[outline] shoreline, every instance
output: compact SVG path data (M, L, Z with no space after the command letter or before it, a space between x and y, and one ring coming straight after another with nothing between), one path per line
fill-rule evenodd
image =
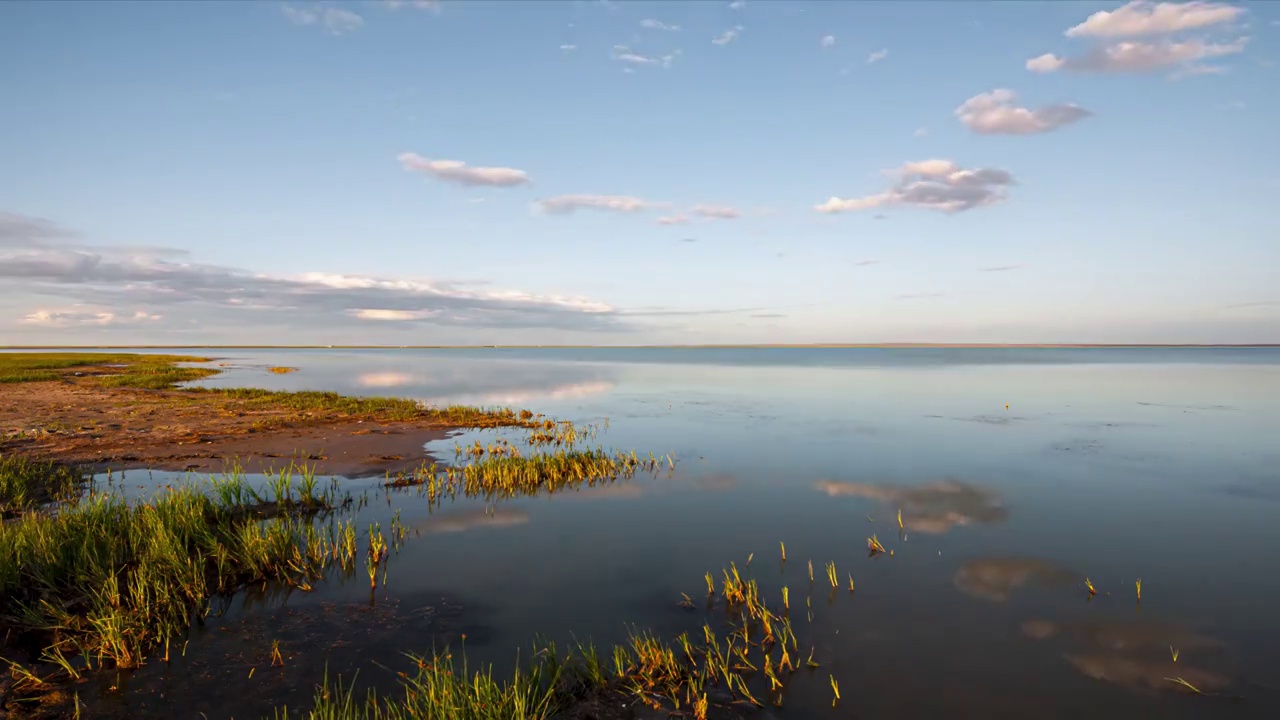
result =
M458 430L506 426L529 427L547 422L528 413L470 408L427 408L411 400L387 398L349 398L330 393L168 387L159 390L108 384L128 380L129 366L89 364L79 357L80 364L37 372L58 374L54 379L0 381L0 454L79 467L91 471L141 469L208 472L281 470L293 462L303 462L317 473L359 478L406 472L435 460L423 447ZM217 368L203 367L194 370L207 376L221 371ZM43 362L41 355L20 356L27 362ZM172 369L173 361L161 360L159 368Z

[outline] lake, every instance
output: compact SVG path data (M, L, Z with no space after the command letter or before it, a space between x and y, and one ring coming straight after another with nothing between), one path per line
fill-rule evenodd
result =
M282 702L302 708L325 672L392 689L409 653L449 647L504 674L538 637L612 645L637 627L670 638L708 622L704 575L735 565L750 572L771 602L788 586L796 631L821 668L792 675L783 705L758 712L775 718L877 718L1280 717L1280 349L786 349L207 350L230 367L202 384L413 397L429 402L513 406L600 427L600 445L675 458L675 469L580 491L495 503L461 501L432 510L415 493L383 491L379 479L346 480L344 487L371 497L358 521L388 524L397 511L412 535L390 562L388 584L371 597L366 579L330 580L311 593L241 595L194 632L183 656L109 679L119 688L88 703L100 714L135 717L261 718ZM442 461L454 462L454 445L497 436L490 431L464 433L431 447ZM149 488L182 476L132 471L112 482ZM868 557L867 538L874 534L892 553ZM828 675L839 679L842 703L833 711ZM286 667L269 667L273 641L284 651ZM841 587L832 591L824 568L834 561ZM1183 678L1205 692L1197 697L1167 678ZM274 364L300 368L288 376L267 373Z

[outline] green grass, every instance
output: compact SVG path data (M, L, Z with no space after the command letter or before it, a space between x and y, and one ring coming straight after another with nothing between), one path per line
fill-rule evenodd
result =
M656 474L661 466L659 460L651 454L647 457L619 451L607 452L602 449L560 449L553 453L539 453L523 456L511 445L494 445L488 450L477 447L468 449L468 453L480 453L480 457L464 465L446 467L442 470L435 464L422 466L413 472L400 474L384 483L389 487L416 487L434 505L461 495L468 497L482 497L493 500L607 485L618 479L630 479L637 473Z
M415 673L401 673L402 693L380 697L376 691L358 694L352 684L326 679L318 686L311 709L299 715L282 706L274 715L275 720L301 717L310 720L418 720L424 718L448 718L452 720L549 720L590 699L620 709L637 703L667 710L671 716L706 720L708 708L708 688L715 686L739 703L761 705L748 689L746 677L736 668L733 639L725 647L710 628L704 625L705 643L692 643L685 634L669 645L649 634L633 633L628 642L614 647L608 655L608 668L595 648L586 644L561 657L553 644L536 645L532 660L518 667L509 679L495 679L490 666L474 672L447 650L427 656L408 656L416 665Z
M208 359L193 356L116 353L0 353L0 383L39 382L57 380L73 374L76 369L97 366L125 366L106 370L109 374L96 378L102 384L114 387L135 387L151 389L162 389L172 387L177 383L209 376L219 372L211 368L180 368L175 363L184 362L204 362Z
M509 426L541 427L549 421L526 411L517 411L506 408L486 408L456 405L441 407L431 407L410 398L345 396L335 392L323 391L277 391L254 388L191 388L185 391L194 397L208 395L235 401L238 408L246 411L278 409L288 409L298 413L318 413L387 420L427 420L460 427L484 428Z
M85 481L85 474L75 468L51 462L32 461L19 457L0 455L0 518L8 518L36 508L44 504L54 502L68 502L77 499Z
M149 502L131 505L114 496L96 495L55 514L28 513L0 526L0 633L40 661L55 664L73 676L87 666L137 667L155 649L186 632L193 620L206 612L209 599L263 581L305 587L340 557L333 531L316 530L308 516L329 506L330 497L316 494L307 473L296 485L288 475L275 482L272 498L261 497L236 476L215 482L212 494L191 486L164 492Z

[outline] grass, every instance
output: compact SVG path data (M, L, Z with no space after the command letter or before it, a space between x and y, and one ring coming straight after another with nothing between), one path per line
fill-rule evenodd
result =
M869 538L867 539L867 543L869 554L873 555L885 552L885 548L879 540L877 536L874 534Z
M53 502L71 502L78 498L86 480L85 474L75 468L51 462L32 461L20 457L0 455L0 518L9 518Z
M14 383L52 381L78 377L74 374L82 369L94 368L90 378L109 387L137 387L155 389L171 387L177 383L209 376L219 371L209 368L189 368L176 366L181 362L207 362L205 358L189 356L109 353L0 353L0 383Z
M298 371L298 368L285 366L273 366L268 368L268 372L275 374L289 374Z
M671 716L706 720L710 709L709 688L717 687L735 703L763 706L750 690L744 657L750 648L736 632L723 639L705 624L701 643L684 634L669 644L647 633L632 632L628 641L603 654L587 644L561 656L553 644L535 645L531 661L520 665L508 680L495 679L490 668L470 670L464 655L457 659L449 650L421 656L409 656L417 671L401 674L402 691L385 697L372 690L358 695L353 684L326 678L317 689L311 709L301 715L282 706L274 715L277 720L301 717L310 720L415 720L419 718L448 718L452 720L550 720L586 701L595 700L624 707L639 703L657 710L668 709ZM773 689L783 689L782 677L796 669L785 652L775 664L766 652L762 674Z
M587 644L561 656L551 644L536 645L530 662L520 664L510 679L495 679L491 668L470 669L464 654L456 658L450 650L410 657L417 671L400 674L402 690L391 694L357 693L353 684L326 678L316 691L311 709L301 714L281 707L274 716L278 719L301 717L316 720L407 720L419 718L445 718L465 720L548 719L561 716L582 703L624 708L640 703L668 716L706 720L711 710L713 696L726 706L763 706L760 696L781 705L789 676L798 670L799 644L787 618L766 607L754 578L744 578L734 563L723 571L719 594L730 631L723 636L704 623L700 640L683 633L669 644L648 633L632 631L628 641L603 654ZM718 594L710 572L706 574L710 596ZM818 668L811 650L805 668ZM833 693L839 699L838 681L830 676Z
M208 610L208 600L256 583L273 582L305 588L343 556L334 531L316 530L309 517L332 506L332 494L316 494L304 471L301 484L277 483L275 497L264 498L235 475L211 482L210 493L193 486L170 490L145 503L129 504L116 496L96 495L54 515L30 513L0 526L0 632L38 661L54 664L72 677L95 666L138 667L152 651L183 633Z
M656 473L661 465L655 456L641 457L634 452L608 452L602 449L560 449L552 453L539 453L523 456L510 445L494 445L495 452L484 455L485 449L477 444L482 457L461 466L440 468L434 464L388 479L386 485L390 487L418 487L433 505L458 496L481 497L491 500L561 491L607 484L618 479L632 478L637 472ZM469 457L474 455L473 450L467 450Z

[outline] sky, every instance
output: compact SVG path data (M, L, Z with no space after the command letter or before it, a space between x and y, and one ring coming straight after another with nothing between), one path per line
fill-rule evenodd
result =
M0 344L602 344L965 342L1004 343L1278 343L1280 335L1280 3L667 1L112 2L0 2Z

